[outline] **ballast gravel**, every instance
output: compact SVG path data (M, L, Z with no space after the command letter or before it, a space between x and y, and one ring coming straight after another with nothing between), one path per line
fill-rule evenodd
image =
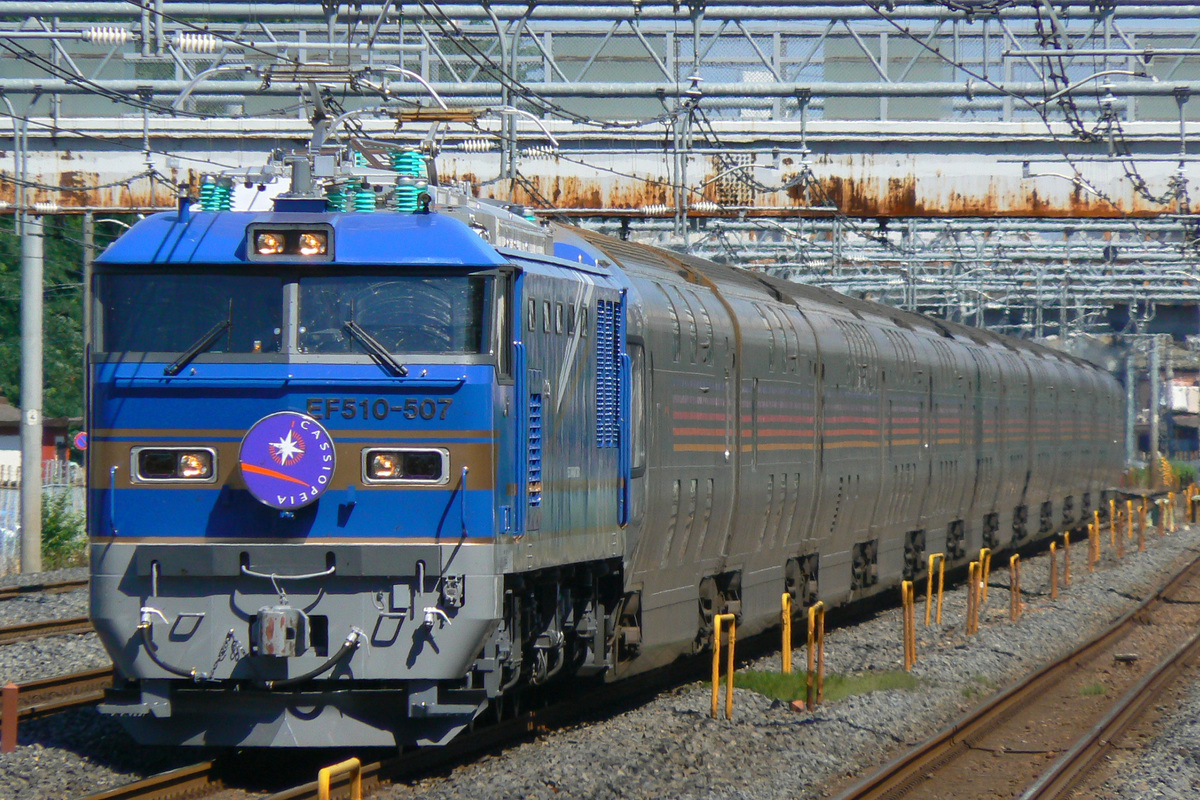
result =
M1200 796L1200 684L1194 684L1173 694L1178 704L1168 711L1155 734L1130 756L1111 766L1110 776L1094 795L1099 800L1122 800L1126 798L1184 800Z
M1026 557L1022 567L1024 614L1016 624L1008 620L1007 566L996 560L979 634L968 638L963 631L964 586L947 587L941 626L924 627L923 586L918 604L918 689L877 691L826 704L802 714L752 692L736 689L733 721L710 719L708 685L694 684L663 693L636 709L509 747L452 771L386 789L376 796L396 800L416 798L680 798L749 800L819 797L935 732L1001 686L1018 679L1108 625L1160 585L1166 576L1200 555L1200 525L1166 537L1152 537L1144 554L1130 547L1123 562L1112 559L1105 534L1105 558L1096 574L1087 573L1085 544L1073 545L1072 585L1050 602L1047 556ZM199 751L139 747L113 722L85 709L23 724L16 753L0 755L0 797L79 797L204 757ZM826 645L827 671L842 674L900 669L902 660L901 611L892 607L852 626L830 629ZM91 667L96 651L79 644L95 637L58 637L0 647L0 683L28 664L39 677ZM1175 740L1164 739L1162 759L1147 767L1147 777L1165 768L1168 776L1199 769L1200 689L1195 690L1195 709L1182 715ZM1148 792L1112 796L1187 797L1190 777L1172 778ZM777 655L738 665L744 669L779 670ZM75 616L70 598L63 598L63 616ZM48 613L57 599L30 606ZM804 651L797 649L793 663L803 664Z
M0 685L13 682L18 684L71 672L108 666L111 662L97 638L92 633L50 637L0 646ZM88 589L81 588L72 591L53 593L38 592L0 601L0 627L57 619L84 617L88 615ZM86 567L66 570L0 577L0 586L25 585L64 580L87 579Z
M1001 687L1015 681L1103 629L1158 587L1167 575L1200 555L1200 528L1194 526L1165 537L1152 536L1143 554L1128 546L1122 562L1111 557L1107 531L1103 532L1105 557L1096 573L1088 574L1086 541L1073 544L1072 583L1052 602L1049 596L1049 561L1046 554L1023 559L1021 581L1024 614L1017 623L1010 622L1007 556L994 562L979 634L968 638L964 631L965 589L961 584L946 592L941 626L924 627L923 585L917 607L918 661L911 673L920 681L918 689L879 691L821 705L811 713L800 713L752 692L736 689L733 721L711 719L709 685L694 684L660 696L641 707L586 726L551 733L444 774L392 787L378 796L396 800L418 798L678 798L702 800L758 800L823 797L933 734ZM857 624L829 631L826 642L826 671L845 674L901 669L903 657L901 610L893 607ZM739 669L779 670L778 655L740 665ZM793 663L803 665L804 650L794 651ZM1192 758L1200 757L1200 745L1192 744ZM1200 729L1200 707L1193 719Z

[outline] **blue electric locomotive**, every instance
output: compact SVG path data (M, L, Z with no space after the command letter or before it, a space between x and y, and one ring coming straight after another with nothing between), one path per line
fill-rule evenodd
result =
M705 646L714 613L738 613L744 629L760 630L777 619L780 591L833 603L865 596L920 572L926 550L961 564L972 546L1000 547L1072 526L1096 504L1116 465L1120 395L1113 380L1090 366L1039 347L549 223L427 182L425 159L408 151L392 159L397 171L357 167L349 153L289 156L293 185L266 213L221 211L221 184L206 184L199 210L188 201L136 224L96 262L88 398L92 619L116 666L116 684L102 707L145 743L233 746L353 746L442 744L503 698L552 680L620 677Z

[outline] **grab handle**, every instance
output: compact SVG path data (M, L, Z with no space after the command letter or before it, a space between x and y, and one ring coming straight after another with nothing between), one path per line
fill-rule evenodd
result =
M116 514L115 503L116 494L115 491L115 476L118 470L118 466L110 466L110 484L108 488L109 512L109 526L112 534L116 535L118 532L115 519Z
M274 573L267 574L254 571L250 569L245 565L241 565L240 570L243 575L275 581L276 580L298 580L311 579L333 575L336 570L336 564L321 572L310 573L295 575L286 575Z

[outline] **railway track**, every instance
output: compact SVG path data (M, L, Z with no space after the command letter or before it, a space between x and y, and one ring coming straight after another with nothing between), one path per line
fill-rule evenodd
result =
M75 617L62 619L45 620L0 628L0 645L8 644L50 636L87 633L92 632L93 628L91 621L86 617Z
M88 583L88 578L40 583L21 586L15 585L0 587L0 601L13 599L19 597L39 593L60 593L86 587Z
M18 716L19 720L32 719L96 703L103 699L104 689L112 685L112 667L106 667L24 683L18 687Z
M97 794L89 795L85 800L165 800L184 797L191 799L207 797L220 791L225 787L218 776L215 762L206 761L160 774Z
M560 697L542 707L525 711L500 721L482 722L479 727L442 747L411 750L391 758L365 763L360 770L364 795L374 788L397 781L411 779L526 740L531 737L593 718L617 713L649 698L657 691L702 677L711 660L705 655L653 673L637 676L619 683L598 685L592 692L575 693L564 691ZM161 800L186 796L189 800L217 796L249 796L229 789L231 785L243 785L243 780L224 776L248 772L244 764L217 760L149 777L116 789L87 796L78 800ZM261 791L254 791L253 796L262 800L316 800L320 796L316 780L264 796ZM348 797L349 775L333 776L331 787L333 797ZM326 764L308 762L302 767L313 775ZM259 754L254 779L263 781L264 768ZM329 764L340 759L330 756Z
M1200 565L1199 558L1099 636L983 704L962 719L842 792L838 800L876 800L914 796L931 799L970 796L1001 796L1035 800L1069 796L1113 747L1113 740L1160 696L1200 652Z

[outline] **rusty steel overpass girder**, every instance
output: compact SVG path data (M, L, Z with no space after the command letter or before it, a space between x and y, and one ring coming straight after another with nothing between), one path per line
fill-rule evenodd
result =
M1072 0L1026 4L886 4L839 0L810 4L771 0L748 4L624 0L398 4L183 2L0 2L0 178L0 202L8 208L146 210L171 203L177 183L197 184L203 173L256 171L273 149L298 147L308 140L311 87L324 88L337 119L332 135L343 141L421 145L438 153L442 178L473 183L482 194L556 212L588 225L971 321L1006 306L1012 326L1044 333L1046 309L1062 309L1075 328L1097 327L1112 304L1130 304L1145 321L1159 304L1200 301L1191 197L1194 121L1200 114L1200 30L1192 4L1176 0L1123 4ZM250 189L241 200L263 203L268 193Z

